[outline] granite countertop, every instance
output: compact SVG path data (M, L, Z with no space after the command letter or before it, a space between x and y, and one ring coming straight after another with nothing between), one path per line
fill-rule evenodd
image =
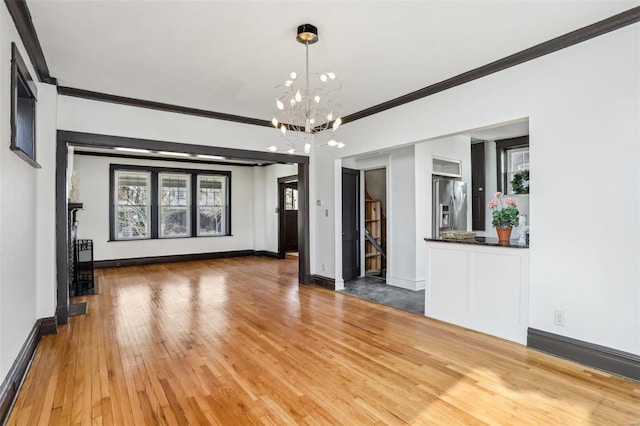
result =
M526 244L521 244L516 241L518 240L511 240L507 243L500 243L497 238L487 237L476 237L472 239L466 239L462 240L456 239L432 238L424 238L425 241L430 242L439 242L470 245L491 246L511 248L523 248L528 249L530 245Z

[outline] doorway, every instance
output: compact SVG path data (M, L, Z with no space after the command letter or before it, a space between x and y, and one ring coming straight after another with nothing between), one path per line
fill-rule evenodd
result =
M280 258L285 258L287 253L297 254L299 249L298 238L298 208L299 204L298 195L298 177L296 175L278 178L278 204L279 214L278 247L278 253Z
M366 170L364 174L365 232L364 231L365 275L386 278L386 209L387 201L386 168L380 168L378 169Z

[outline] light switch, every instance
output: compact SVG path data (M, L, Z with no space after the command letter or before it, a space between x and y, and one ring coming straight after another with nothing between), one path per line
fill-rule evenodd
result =
M322 206L322 200L318 199L317 201L316 199L316 206Z
M325 209L325 217L328 217L328 209Z

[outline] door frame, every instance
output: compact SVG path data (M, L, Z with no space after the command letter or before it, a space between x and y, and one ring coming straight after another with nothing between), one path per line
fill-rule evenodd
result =
M285 208L284 191L286 183L298 182L298 175L291 175L279 178L278 179L278 212L279 216L278 221L278 258L283 259L286 257L285 242L285 233L286 229L285 222ZM298 212L298 220L300 224L300 215ZM300 199L297 200L300 207Z
M163 141L59 130L58 129L56 147L56 171L55 184L56 216L56 318L58 324L67 324L69 316L68 248L68 203L66 186L67 182L68 146L78 146L102 148L113 148L118 147L182 152L190 154L216 155L236 159L263 161L270 161L289 164L298 163L298 231L299 253L298 281L302 284L312 284L312 278L310 272L310 258L309 187L309 157L298 155L276 153Z
M385 283L389 285L389 271L391 270L390 253L390 238L391 228L390 223L391 209L391 205L390 201L391 197L389 189L390 187L390 169L388 161L383 164L361 168L360 189L361 193L360 200L361 214L360 216L362 233L361 234L361 276L366 276L365 251L365 244L366 238L364 231L366 225L365 220L366 173L366 171L385 169L385 192L386 204L384 213L386 218L385 249L385 262L386 270Z

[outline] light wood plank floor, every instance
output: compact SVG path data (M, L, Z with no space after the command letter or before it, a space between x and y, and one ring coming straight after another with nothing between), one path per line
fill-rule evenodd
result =
M63 424L102 425L205 424L241 425L248 424L427 424L431 425L476 424L628 425L640 423L640 383L628 381L504 341L321 288L296 285L296 262L261 258L240 258L97 270L102 294L77 299L89 301L89 315L74 317L56 335L43 337L11 417L10 425Z

